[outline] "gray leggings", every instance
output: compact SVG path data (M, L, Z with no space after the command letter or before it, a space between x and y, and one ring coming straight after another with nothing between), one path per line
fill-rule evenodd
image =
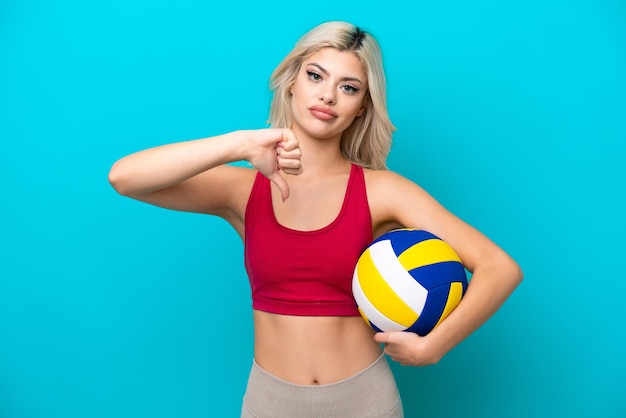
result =
M402 404L395 380L385 357L381 355L377 360L365 369L353 376L339 382L320 386L310 386L293 384L275 377L261 368L254 361L249 377L247 389L244 396L241 418L346 418L355 417L362 418L400 418L404 417Z

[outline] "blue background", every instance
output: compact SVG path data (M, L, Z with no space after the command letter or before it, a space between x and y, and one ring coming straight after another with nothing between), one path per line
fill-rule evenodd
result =
M626 417L625 311L623 186L626 101L626 4L616 0L382 2L372 0L323 2L88 1L66 0L46 1L4 0L0 5L0 261L0 418L183 417L237 417L252 356L251 308L239 237L220 219L159 209L117 196L107 182L107 170L117 158L144 147L265 125L270 97L267 84L270 73L303 32L324 20L348 20L372 31L382 44L388 78L390 114L398 129L388 165L420 184L454 212L489 235L522 264L526 279L501 310L486 324L433 367L408 369L394 364L408 417Z

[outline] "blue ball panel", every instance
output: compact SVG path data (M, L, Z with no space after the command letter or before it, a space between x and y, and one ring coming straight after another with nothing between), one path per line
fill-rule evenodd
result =
M464 285L464 291L467 283L467 278L465 270L462 264L456 261L450 261L423 266L409 271L409 272L414 279L424 287L429 290L440 286L449 284L449 282L462 282Z
M420 230L401 229L392 231L383 235L374 241L375 242L386 240L390 240L395 253L398 255L402 253L407 249L416 244L425 240L432 239L439 239L436 236L426 231Z
M448 285L435 288L429 291L423 311L416 322L407 330L413 332L414 332L421 336L428 334L432 330L439 320L445 307L448 297L450 289L449 283Z
M370 321L369 322L371 327L374 331L379 332L384 332L379 328L375 325L375 324Z

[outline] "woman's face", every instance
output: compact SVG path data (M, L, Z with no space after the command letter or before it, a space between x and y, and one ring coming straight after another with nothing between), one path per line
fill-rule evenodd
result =
M355 118L359 116L365 111L364 100L367 89L367 77L358 58L354 53L327 47L320 50L305 60L302 64L290 92L292 96L291 107L293 118L293 130L299 129L316 138L335 138L340 137L344 130L348 128Z

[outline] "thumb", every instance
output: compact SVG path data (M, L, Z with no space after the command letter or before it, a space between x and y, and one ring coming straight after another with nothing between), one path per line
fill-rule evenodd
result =
M374 340L378 343L387 343L389 340L389 336L387 333L383 332L379 332L374 335Z
M277 186L280 191L283 202L289 197L289 188L288 184L281 174L277 171L268 176L268 179L273 182Z

